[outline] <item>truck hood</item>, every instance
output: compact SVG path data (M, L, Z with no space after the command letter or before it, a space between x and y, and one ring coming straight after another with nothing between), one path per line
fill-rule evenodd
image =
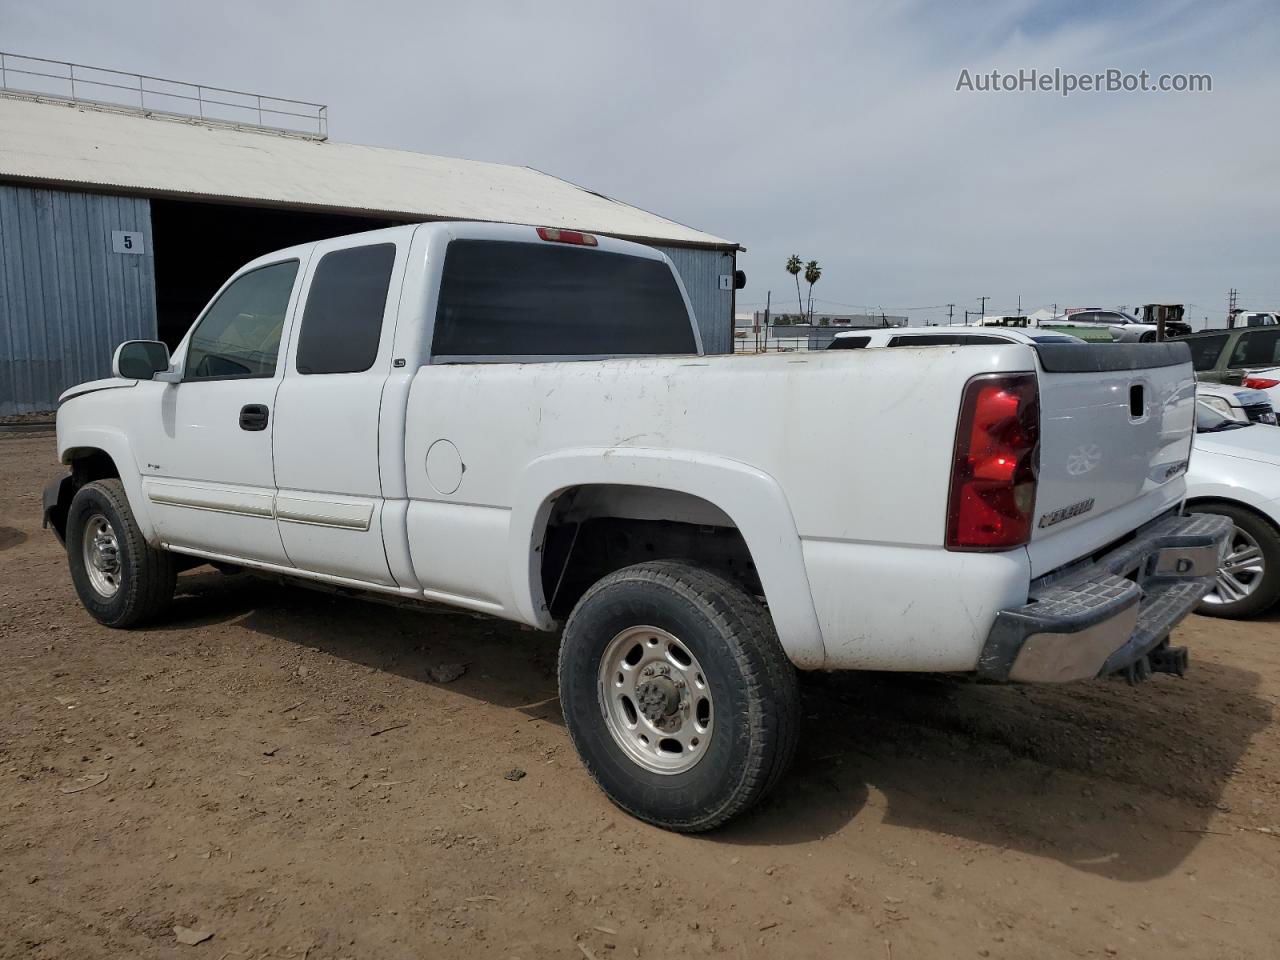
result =
M1194 443L1195 450L1273 465L1280 466L1280 428L1262 423L1222 432L1197 434Z
M128 388L136 386L137 380L114 377L90 381L75 385L64 391L58 398L59 405L74 397L94 392L111 389Z

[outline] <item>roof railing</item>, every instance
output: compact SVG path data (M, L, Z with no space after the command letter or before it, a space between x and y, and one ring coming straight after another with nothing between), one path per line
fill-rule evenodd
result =
M0 93L36 98L81 103L171 117L198 120L214 124L253 128L275 133L321 140L327 139L327 105L174 80L0 51Z

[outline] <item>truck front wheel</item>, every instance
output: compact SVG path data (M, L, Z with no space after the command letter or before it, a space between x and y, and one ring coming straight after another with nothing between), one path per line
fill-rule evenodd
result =
M121 483L118 479L105 479L86 484L76 493L68 511L66 544L72 581L82 604L93 617L106 626L120 628L133 626L155 617L169 604L175 590L176 568L172 554L148 546L136 522Z
M766 610L734 583L700 568L670 560L633 565L608 575L589 589L574 609L563 632L559 661L560 696L569 734L588 772L615 804L640 819L677 832L698 832L718 827L756 803L778 780L794 754L798 716L796 671L781 648Z

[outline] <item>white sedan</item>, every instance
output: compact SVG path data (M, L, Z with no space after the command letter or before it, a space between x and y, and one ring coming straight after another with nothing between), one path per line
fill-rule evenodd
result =
M1016 328L1000 326L934 326L930 327L901 327L854 329L837 333L826 349L857 349L887 347L909 347L1019 343L1084 343L1079 338L1059 332L1034 328Z
M1280 396L1274 396L1260 389L1205 382L1199 382L1197 386L1197 399L1228 419L1273 425L1277 425L1277 417L1273 405L1280 400Z
M1243 422L1225 417L1202 402L1197 404L1197 429L1187 478L1187 505L1197 513L1214 513L1230 518L1235 528L1223 552L1214 589L1204 598L1198 613L1229 618L1244 618L1262 614L1280 600L1280 428Z

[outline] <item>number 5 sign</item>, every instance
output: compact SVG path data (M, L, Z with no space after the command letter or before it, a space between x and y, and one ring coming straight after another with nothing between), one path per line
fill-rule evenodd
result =
M140 255L145 253L144 238L142 232L112 231L112 248L114 253Z

